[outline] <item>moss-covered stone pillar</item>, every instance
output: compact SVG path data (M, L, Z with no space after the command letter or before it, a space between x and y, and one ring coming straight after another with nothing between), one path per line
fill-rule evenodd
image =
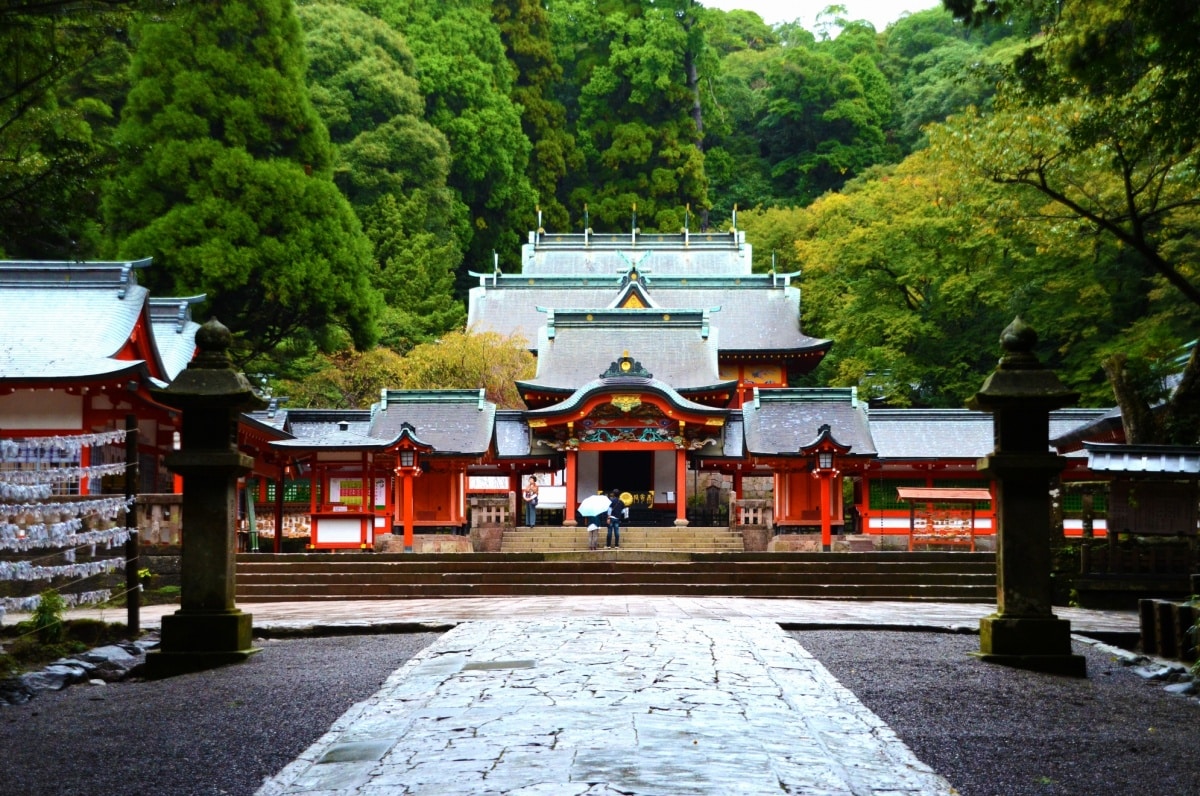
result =
M228 328L212 319L196 331L197 356L167 389L155 391L157 400L182 412L181 447L166 457L166 466L183 477L181 608L162 619L161 649L146 656L149 676L163 676L206 669L245 659L254 651L251 646L252 617L235 607L236 479L252 469L253 459L237 449L238 417L244 411L265 406L243 375L233 369L228 353L232 338Z
M983 660L1021 668L1078 676L1086 676L1085 658L1071 653L1070 622L1054 617L1051 605L1051 485L1065 467L1065 460L1049 451L1049 411L1075 403L1079 395L1066 389L1052 371L1045 369L1033 352L1037 334L1018 318L1000 335L1004 353L998 367L968 404L994 415L994 453L980 460L977 467L996 481L997 553L997 612L980 621L980 656Z

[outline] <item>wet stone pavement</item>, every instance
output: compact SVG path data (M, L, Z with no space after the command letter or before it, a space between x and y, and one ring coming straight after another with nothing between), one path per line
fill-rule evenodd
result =
M953 794L955 789L911 753L888 727L771 620L743 618L565 617L542 619L478 620L457 626L396 671L376 694L343 714L329 732L260 789L259 795L408 794L805 794L812 796Z

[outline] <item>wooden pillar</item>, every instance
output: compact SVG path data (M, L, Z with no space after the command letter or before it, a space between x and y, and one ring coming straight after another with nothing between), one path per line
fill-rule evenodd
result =
M563 524L564 527L575 527L579 524L575 518L578 504L577 485L578 450L567 450L565 466L566 472L566 493Z
M281 464L276 482L274 512L275 537L274 542L274 553L281 554L282 550L284 504L286 477L286 468Z
M373 545L375 503L373 474L371 470L368 452L364 451L361 458L361 479L362 501L360 505L361 510L370 514L366 527L361 537L361 549L368 549L368 545Z
M405 470L403 478L403 520L404 532L403 536L404 544L404 552L409 553L413 552L413 538L415 513L414 506L413 473L409 470Z
M681 448L676 451L675 495L676 499L676 518L673 525L680 527L687 526L686 509L687 504L686 493L686 450Z
M831 550L831 514L832 508L831 489L833 477L830 473L823 472L819 475L820 483L821 538L822 550L827 552Z

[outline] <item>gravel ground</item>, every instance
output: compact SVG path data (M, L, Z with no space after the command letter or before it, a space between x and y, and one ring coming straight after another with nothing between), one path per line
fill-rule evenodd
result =
M875 631L799 631L791 634L893 729L916 754L968 796L1200 796L1200 701L1167 694L1095 648L1076 645L1088 661L1089 678L1083 680L1025 672L983 663L969 655L979 647L977 636ZM438 636L425 633L255 641L263 650L244 664L153 682L130 681L102 686L77 685L60 692L42 693L26 705L0 707L0 796L104 796L254 794L264 778L275 774L324 733L346 709L375 692L390 673Z
M1078 679L1021 671L982 662L970 655L979 646L978 636L929 633L798 631L791 634L867 706L889 724L918 757L951 782L965 796L1192 796L1200 793L1200 701L1165 693L1161 683L1148 682L1101 650L1075 642L1075 651L1087 656L1088 678Z
M438 637L435 633L254 641L262 650L243 664L151 682L133 680L102 686L76 685L59 692L43 692L25 705L0 706L0 794L7 796L195 796L254 794L265 778L278 772L323 734L346 709L375 692L395 669Z

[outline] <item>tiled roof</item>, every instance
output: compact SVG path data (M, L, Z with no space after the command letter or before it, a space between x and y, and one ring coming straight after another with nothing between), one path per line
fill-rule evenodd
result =
M0 262L0 378L25 379L63 379L96 377L146 369L141 361L119 360L114 357L126 345L146 305L147 291L136 283L135 268L147 266L150 262L122 263Z
M192 307L205 299L204 294L190 297L170 298L149 298L149 308L155 343L161 359L167 381L173 380L190 362L195 352L195 333L201 326L193 320L191 314Z
M989 413L964 409L874 409L869 412L870 427L880 458L888 459L978 458L990 454L994 449L993 416ZM1102 409L1067 409L1050 412L1050 438L1056 438L1093 421L1105 413Z
M62 380L117 376L124 373L159 374L166 380L152 379L153 384L164 386L186 367L194 354L197 325L190 318L191 305L203 300L203 296L180 298L150 298L147 290L138 284L136 270L150 265L149 259L137 261L98 262L0 261L0 378L34 380ZM135 326L145 316L156 362L116 358L128 344Z
M622 378L613 378L595 379L582 385L567 399L557 404L524 412L527 417L551 416L571 411L597 392L655 392L667 399L676 408L695 413L714 417L724 415L729 411L696 403L682 396L669 384L656 378Z
M530 435L528 426L524 420L522 411L498 411L496 416L495 431L497 454L500 458L521 457L529 456L531 450Z
M605 234L584 236L580 234L548 235L531 235L531 242L524 245L522 251L522 273L528 275L559 274L612 274L623 273L632 267L661 274L749 274L751 270L752 247L745 243L744 232L692 234L686 239L680 234Z
M842 445L850 447L849 456L874 456L876 452L864 405L858 402L853 389L824 388L820 389L760 389L755 391L755 399L742 407L746 451L754 455L782 455L797 454L801 449L811 445L819 438L821 426L829 424L831 437Z
M402 423L409 423L415 430L415 436L425 443L433 446L435 454L457 454L482 455L490 449L493 435L496 406L486 400L484 390L435 390L423 391L387 390L373 411L370 433L375 438L391 439L400 434Z
M722 384L718 371L716 334L707 326L705 313L669 313L647 310L599 310L592 312L554 312L538 338L537 373L533 379L520 384L536 387L574 389L583 383L597 378L625 353L637 361L657 379L684 390Z
M1096 471L1173 475L1200 475L1200 446L1138 445L1110 444L1084 442L1084 447L1088 454L1089 469Z
M669 278L646 275L641 287L658 308L666 312L684 310L710 310L711 327L720 330L720 350L734 352L765 351L796 352L828 349L831 342L802 334L800 326L800 291L784 279L761 275L741 277L685 277ZM485 279L485 285L472 288L470 295L469 323L474 329L520 335L533 345L547 319L546 310L596 310L610 307L622 293L621 279L616 274L609 279L557 279L506 277L495 280Z

